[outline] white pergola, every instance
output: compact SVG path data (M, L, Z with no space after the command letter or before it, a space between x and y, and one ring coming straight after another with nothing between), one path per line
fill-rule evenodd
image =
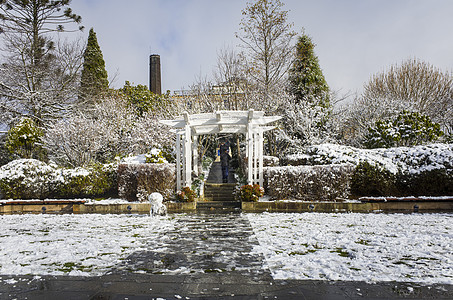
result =
M263 133L276 127L267 125L282 118L279 116L264 116L264 111L247 110L249 111L218 111L213 113L209 113L189 115L187 112L180 117L173 120L162 120L160 122L173 128L176 135L176 161L177 189L187 186L191 187L192 179L192 172L197 175L198 171L198 135L219 134L242 133L246 135L246 154L248 165L248 184L253 184L257 183L263 186L263 146L264 142ZM183 168L181 171L181 164Z

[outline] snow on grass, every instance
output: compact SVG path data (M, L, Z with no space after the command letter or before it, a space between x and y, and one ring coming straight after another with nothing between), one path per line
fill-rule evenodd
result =
M243 256L265 255L265 264L262 268L268 268L275 279L334 280L379 282L384 281L453 284L453 214L369 214L305 213L265 213L261 214L244 214L251 224L259 244L253 245L253 253L242 253ZM121 269L127 257L135 252L146 251L167 253L169 239L181 235L182 250L184 247L184 237L188 230L206 230L202 229L189 229L188 223L194 222L196 218L181 214L159 217L151 217L147 215L103 215L97 214L75 215L0 215L0 275L56 275L97 276ZM170 272L177 274L197 272L196 266L188 264Z
M265 256L267 266L275 279L297 279L363 281L373 282L388 281L453 284L453 214L357 214L295 213L265 213L261 214L246 214L259 241L259 245L253 250Z
M0 266L0 275L23 275L27 274L46 275L71 275L96 276L104 274L121 263L131 253L145 249L150 250L149 242L159 238L163 233L172 229L174 222L169 218L132 215L101 215L97 214L77 215L8 215L0 216Z

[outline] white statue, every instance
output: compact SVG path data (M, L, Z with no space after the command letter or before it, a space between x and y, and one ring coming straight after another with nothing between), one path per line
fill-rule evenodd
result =
M150 194L148 198L151 206L150 207L150 214L151 216L162 215L166 215L167 213L167 208L163 203L163 196L159 193L155 192L151 194Z

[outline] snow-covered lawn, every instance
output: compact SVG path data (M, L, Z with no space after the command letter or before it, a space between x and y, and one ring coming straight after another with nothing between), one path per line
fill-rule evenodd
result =
M243 214L250 222L259 242L252 251L265 256L265 265L276 279L311 279L365 281L394 281L453 284L453 214L388 214L268 213L258 214ZM181 222L187 215L173 214L163 217L151 217L147 215L101 215L97 214L75 215L4 215L0 216L0 275L22 275L26 274L45 275L73 275L96 276L104 274L118 267L127 256L137 251L166 251L165 246L166 233L174 231L176 222Z
M353 213L349 214L303 213L264 213L262 214L246 214L260 243L253 251L264 254L267 266L275 279L313 279L359 281L365 280L369 282L388 281L453 284L453 214L365 214Z
M167 217L151 217L147 215L111 215L107 214L57 215L39 215L27 214L25 215L8 215L0 216L0 271L2 275L25 274L48 275L74 275L95 276L104 274L120 264L128 255L136 251L145 250L150 250L148 242L162 237L163 234L173 228L174 219ZM163 251L166 249L156 249L156 251Z

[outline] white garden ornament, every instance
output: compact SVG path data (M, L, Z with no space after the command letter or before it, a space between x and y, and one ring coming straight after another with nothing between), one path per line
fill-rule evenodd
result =
M150 203L150 215L153 216L160 215L162 216L167 214L167 209L165 205L163 203L163 196L159 193L155 192L151 194L150 194L148 198Z

